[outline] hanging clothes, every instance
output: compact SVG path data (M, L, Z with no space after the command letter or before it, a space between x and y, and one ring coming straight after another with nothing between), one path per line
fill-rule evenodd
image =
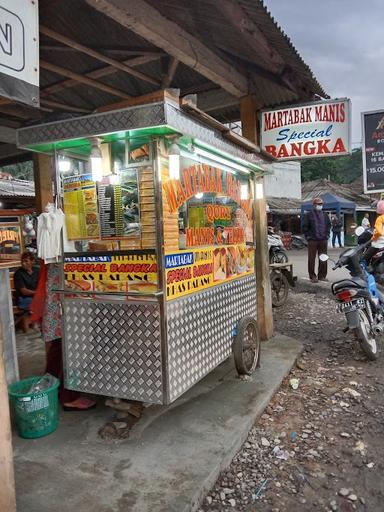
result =
M58 261L61 257L61 233L64 223L64 212L59 208L57 208L53 205L48 205L45 212L39 215L38 219L37 236L37 241L38 257L44 260L45 263L53 263Z

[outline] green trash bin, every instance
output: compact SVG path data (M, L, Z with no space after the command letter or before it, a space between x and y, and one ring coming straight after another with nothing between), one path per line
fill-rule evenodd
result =
M56 430L58 423L58 394L59 380L50 376L53 382L50 386L30 394L29 390L40 381L46 377L32 377L17 382L9 386L9 395L11 404L14 414L18 433L22 438L32 439L41 437L49 434Z

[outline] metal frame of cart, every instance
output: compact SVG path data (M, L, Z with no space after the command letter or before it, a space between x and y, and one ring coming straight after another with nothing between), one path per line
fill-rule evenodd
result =
M18 133L18 145L29 149L53 154L65 146L66 142L92 137L111 137L123 132L133 135L139 132L147 136L151 146L156 214L154 228L157 234L157 242L152 251L156 254L158 291L150 294L134 292L108 294L101 292L73 292L63 287L61 291L63 314L65 385L74 390L159 404L169 404L178 398L234 352L245 373L253 371L258 360L259 343L256 322L256 279L254 269L246 275L187 295L167 300L165 292L165 267L162 179L160 142L163 138L175 135L187 137L202 146L212 161L223 162L229 168L234 167L248 176L251 185L263 171L254 155L224 139L219 132L186 114L175 102L165 100L158 103L144 105L21 129ZM252 363L248 368L243 357L251 349L254 355ZM139 249L128 253L142 254ZM152 252L146 248L145 254Z

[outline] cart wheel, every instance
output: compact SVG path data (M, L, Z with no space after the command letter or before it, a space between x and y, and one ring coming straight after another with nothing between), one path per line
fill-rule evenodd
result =
M259 362L260 346L259 334L256 321L251 317L244 317L239 322L237 328L237 333L234 339L233 346L234 359L236 368L239 375L251 375L254 371Z
M273 307L279 307L285 304L288 296L289 286L288 280L284 274L280 272L273 272L271 276L271 287L272 303Z

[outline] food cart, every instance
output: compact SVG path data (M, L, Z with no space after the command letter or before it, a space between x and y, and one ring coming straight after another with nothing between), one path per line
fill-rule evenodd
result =
M177 103L165 97L162 101L20 129L18 133L19 146L35 151L52 154L55 158L57 195L65 215L65 224L63 245L61 298L63 314L63 338L66 387L73 390L158 404L170 404L233 353L239 374L253 373L259 358L259 342L256 320L256 283L254 263L254 216L253 201L256 176L263 172L252 154L224 138L220 132L187 114Z

